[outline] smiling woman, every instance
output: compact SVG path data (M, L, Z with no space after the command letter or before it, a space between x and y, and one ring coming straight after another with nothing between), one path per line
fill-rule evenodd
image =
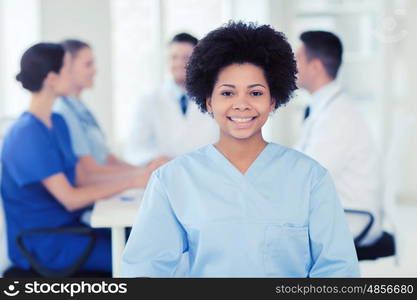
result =
M139 215L131 233L123 258L122 275L128 277L164 277L173 276L183 253L188 251L190 268L187 275L193 277L348 277L359 276L357 260L352 238L344 219L344 214L328 172L313 160L296 151L264 140L261 129L271 112L289 100L295 88L295 76L296 70L293 53L283 34L267 26L232 22L225 26L211 32L196 46L187 69L186 87L190 95L202 111L212 114L220 129L219 139L216 143L179 157L155 171L146 190Z
M262 69L251 63L246 63L242 64L233 64L226 67L220 72L212 94L207 100L206 105L208 112L212 113L220 127L221 131L221 139L233 138L238 139L261 138L261 129L267 119L269 114L274 110L275 104L275 100L271 98L269 87L267 83Z

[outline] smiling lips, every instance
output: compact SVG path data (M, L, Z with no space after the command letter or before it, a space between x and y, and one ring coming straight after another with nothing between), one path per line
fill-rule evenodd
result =
M238 128L246 128L250 126L251 126L252 122L256 117L257 116L252 116L254 117L244 117L246 118L240 117L227 117L229 121L233 122Z

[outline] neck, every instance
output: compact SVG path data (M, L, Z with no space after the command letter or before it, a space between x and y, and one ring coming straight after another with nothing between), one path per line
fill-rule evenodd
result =
M71 94L71 95L75 96L76 99L80 99L81 91L82 93L83 88L79 87L78 87L76 88L75 88Z
M259 134L248 139L236 139L221 133L219 141L214 145L225 157L243 173L248 169L251 164L265 147L267 143L263 138L262 134L260 131Z
M52 127L51 116L52 110L52 106L57 96L54 94L47 91L43 91L32 94L31 101L28 111L37 117L48 127Z
M314 83L308 90L310 94L312 94L320 89L325 86L332 82L334 79L327 77L329 76L324 76L322 77L317 77L315 82Z
M175 81L176 84L184 91L185 91L185 81Z

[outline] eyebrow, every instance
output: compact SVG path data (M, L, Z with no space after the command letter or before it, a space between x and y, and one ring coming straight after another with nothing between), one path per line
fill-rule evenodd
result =
M262 86L260 87L267 88L263 85L258 83L254 84L252 84L247 86L248 88L252 88L258 86ZM234 88L236 88L236 86L232 84L223 84L218 87L220 87L224 86Z

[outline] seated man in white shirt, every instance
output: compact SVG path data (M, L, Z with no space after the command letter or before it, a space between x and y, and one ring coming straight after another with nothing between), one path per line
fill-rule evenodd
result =
M307 112L301 136L296 146L297 149L312 157L328 169L333 178L344 209L362 210L370 212L375 218L374 223L369 232L362 241L361 246L373 244L381 235L381 205L379 159L375 144L365 121L359 111L355 109L354 104L343 91L341 87L336 81L337 74L342 61L343 48L340 39L335 35L329 32L319 31L306 31L300 37L302 44L297 51L298 83L299 87L307 90L311 95L311 104ZM364 228L365 222L358 222L358 218L353 218L347 215L352 234L356 237Z
M170 41L168 49L169 54L168 59L169 70L172 78L154 91L142 98L133 117L132 127L129 133L129 140L126 144L126 159L133 164L143 164L153 162L163 162L170 158L180 155L216 141L218 133L216 123L209 116L201 114L196 104L188 99L185 90L186 65L198 40L188 33L179 33Z

